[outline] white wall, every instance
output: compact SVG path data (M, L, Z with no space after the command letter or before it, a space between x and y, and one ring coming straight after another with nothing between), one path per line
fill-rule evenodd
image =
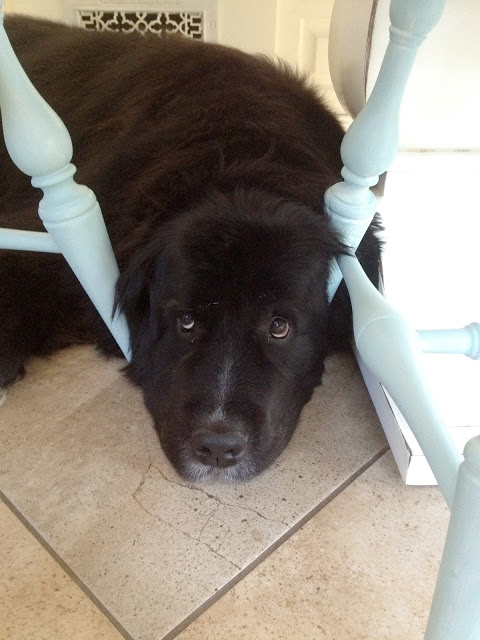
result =
M402 106L400 125L400 148L404 150L480 150L480 126L477 121L480 110L480 0L446 0L445 10L439 22L421 46L408 82ZM368 95L379 69L388 40L388 14L389 0L379 0L372 42L367 88Z
M63 15L62 0L4 0L4 9L5 13L19 13L60 21L63 19Z
M276 10L277 0L218 0L218 39L220 43L236 47L251 53L263 53L267 55L273 55L275 50L276 24Z
M386 228L386 241L383 258L383 267L386 295L390 302L403 313L413 327L420 329L439 329L462 327L474 321L480 321L480 297L478 293L478 276L480 272L480 253L477 246L480 233L479 211L476 206L480 168L480 154L470 153L404 153L399 155L387 177L385 195L380 207ZM453 426L467 426L480 425L480 403L478 397L480 386L480 363L463 356L428 355L424 362L430 382L447 424Z

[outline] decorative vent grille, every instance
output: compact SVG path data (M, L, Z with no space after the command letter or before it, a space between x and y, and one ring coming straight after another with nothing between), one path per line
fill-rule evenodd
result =
M204 39L204 17L203 12L162 12L140 11L118 11L86 10L82 9L78 11L79 24L88 30L105 31L151 33L164 37L176 33L195 39Z

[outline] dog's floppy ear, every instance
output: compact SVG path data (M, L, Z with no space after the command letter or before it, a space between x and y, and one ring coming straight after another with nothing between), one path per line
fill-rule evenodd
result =
M115 308L124 313L129 327L132 350L135 350L137 338L140 334L158 335L159 309L156 313L152 308L152 300L158 297L158 290L161 286L163 271L163 263L161 247L156 243L151 243L146 245L133 256L122 271L119 277L116 288Z

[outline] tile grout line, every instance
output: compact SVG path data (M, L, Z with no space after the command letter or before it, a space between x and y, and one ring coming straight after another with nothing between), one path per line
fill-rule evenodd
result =
M327 496L310 510L274 542L212 595L208 598L196 609L188 615L175 627L159 640L173 640L195 620L214 604L291 537L305 524L331 502L351 484L389 451L390 447L386 445L369 460L359 468ZM126 640L136 640L113 615L93 592L27 519L7 496L0 489L0 498L5 504L55 561Z
M81 590L84 594L107 619L120 634L127 640L136 640L130 634L83 581L33 526L5 494L0 489L0 499L11 511L47 552Z
M230 580L221 587L175 627L159 640L173 640L193 622L225 595L268 557L286 542L290 538L303 526L331 502L351 484L386 454L390 449L389 445L386 445L369 460L358 469L327 496L301 518L265 550L261 553Z

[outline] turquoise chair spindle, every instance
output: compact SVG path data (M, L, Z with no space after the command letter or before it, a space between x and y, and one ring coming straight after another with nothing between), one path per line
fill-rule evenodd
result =
M333 296L343 276L351 298L354 321L354 338L360 356L389 393L402 412L423 450L452 513L432 607L425 636L425 640L480 640L480 436L472 439L465 447L463 462L436 406L420 362L421 350L444 353L463 353L477 360L480 356L480 323L474 323L463 329L417 333L371 284L354 255L339 257L332 274L328 295ZM325 205L334 226L354 252L376 210L376 200L369 188L377 183L378 176L389 168L397 151L398 119L402 95L419 46L441 16L445 0L392 0L390 6L390 40L376 83L368 101L347 132L342 145L343 181L333 186L326 194Z
M32 178L32 185L41 188L44 194L39 206L39 213L47 232L34 232L6 229L0 229L0 248L62 253L112 333L127 359L130 359L129 331L124 317L117 313L113 316L115 286L119 272L99 205L93 192L85 186L77 184L73 178L76 169L71 162L73 150L70 137L62 121L37 92L27 77L14 53L3 25L3 0L0 0L0 104L4 137L9 154L19 169Z

